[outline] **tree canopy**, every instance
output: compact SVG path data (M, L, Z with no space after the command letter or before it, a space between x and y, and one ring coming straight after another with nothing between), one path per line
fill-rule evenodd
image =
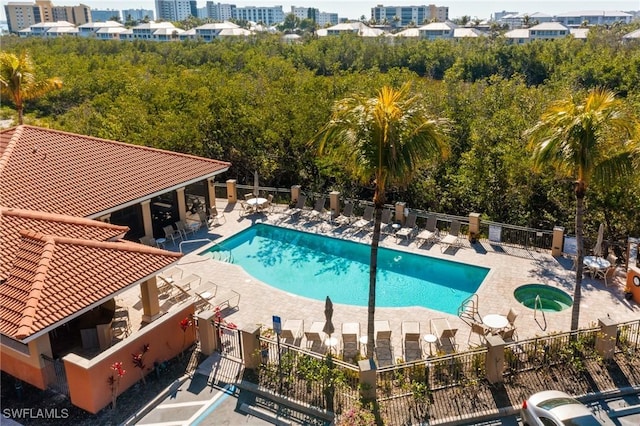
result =
M404 201L411 207L462 215L475 211L492 220L544 229L561 226L571 230L576 206L571 182L557 179L554 173L531 174L532 161L523 132L535 124L546 107L556 101L601 86L613 91L632 115L640 116L640 50L637 45L620 42L620 35L631 28L593 29L586 41L570 38L550 41L536 41L520 46L489 37L461 41L365 38L350 35L318 38L306 36L303 43L283 43L279 36L264 34L250 39L168 43L104 41L78 38L40 39L2 38L3 50L14 53L28 50L42 75L59 76L65 83L63 88L31 102L24 121L78 133L232 161L229 177L250 184L255 169L265 184L284 188L296 184L318 191L338 190L348 197L372 198L372 188L355 181L341 168L317 157L306 145L330 118L334 102L358 92L370 98L380 86L398 88L409 82L413 92L420 94L431 115L448 119L451 154L445 162L420 167L417 178L405 187L389 185L387 202ZM612 185L593 182L585 216L585 235L595 235L599 223L607 222L608 239L621 240L628 235L640 236L640 173ZM11 116L14 111L3 104L2 115Z

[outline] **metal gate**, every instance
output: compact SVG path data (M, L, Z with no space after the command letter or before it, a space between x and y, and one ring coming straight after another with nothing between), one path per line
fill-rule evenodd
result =
M224 356L230 357L242 361L243 357L242 356L241 333L239 329L230 327L213 321L218 341L218 351Z
M43 354L40 355L44 361L47 378L50 379L49 384L49 388L69 398L69 389L63 362L59 359L54 359Z

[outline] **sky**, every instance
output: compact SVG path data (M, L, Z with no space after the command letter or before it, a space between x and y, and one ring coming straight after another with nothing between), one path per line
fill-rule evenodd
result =
M336 0L212 0L216 3L234 4L239 7L248 6L282 6L285 13L291 11L291 6L316 8L323 12L338 13L339 18L359 19L363 15L369 20L371 13L371 8L381 4L385 6L417 6L433 4L440 6L448 6L450 20L467 15L472 18L489 19L493 13L505 10L514 12L527 13L542 12L550 15L581 10L640 10L640 0L543 0L533 1L529 0L493 1L447 0L354 0L350 1ZM94 9L150 9L155 11L155 0L52 0L55 6L85 4ZM197 0L198 7L204 7L207 0ZM4 19L4 8L2 8L0 18Z

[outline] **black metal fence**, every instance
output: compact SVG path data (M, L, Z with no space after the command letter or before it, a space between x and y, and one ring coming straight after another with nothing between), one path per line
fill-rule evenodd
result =
M616 352L635 356L639 356L640 346L640 320L636 320L619 324L616 339Z
M473 384L486 379L486 361L487 347L475 349L467 352L446 355L418 361L394 365L377 370L377 379L379 394L382 398L412 393L420 394L439 389L456 386Z
M354 401L358 399L359 379L359 373L356 366L346 363L329 355L323 355L302 349L296 346L260 337L260 366L257 372L257 384L278 394L309 404L339 413L346 407L351 407Z
M568 362L579 365L585 360L597 358L596 341L600 328L591 328L581 330L524 340L505 345L505 375L513 375L519 372L548 367Z

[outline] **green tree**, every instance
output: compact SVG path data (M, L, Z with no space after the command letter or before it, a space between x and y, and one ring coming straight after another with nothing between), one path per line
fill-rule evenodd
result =
M0 93L3 99L12 101L18 113L18 124L23 125L23 113L25 101L37 98L44 95L52 90L60 88L63 82L57 78L40 79L36 74L34 65L30 58L29 54L25 52L19 55L6 52L0 52Z
M449 149L442 132L445 121L431 118L421 97L410 93L410 85L406 83L398 90L385 85L374 98L359 96L347 97L335 103L330 121L321 129L314 139L318 144L318 152L329 156L337 162L341 163L351 176L368 185L372 184L374 189L375 220L371 246L370 267L370 281L368 303L367 353L370 359L374 356L374 323L376 288L377 256L380 234L382 209L385 203L385 193L388 185L405 185L429 159L448 156Z
M552 103L543 113L538 122L525 133L533 150L534 167L538 169L548 165L555 169L562 177L574 179L576 204L575 219L575 229L577 246L576 275L571 321L571 330L577 330L579 323L579 315L583 269L584 244L583 239L584 213L584 202L588 187L592 180L608 184L612 184L622 177L633 173L632 152L627 136L631 134L635 120L627 113L621 100L617 99L613 92L603 89L592 89L581 103L574 97Z

